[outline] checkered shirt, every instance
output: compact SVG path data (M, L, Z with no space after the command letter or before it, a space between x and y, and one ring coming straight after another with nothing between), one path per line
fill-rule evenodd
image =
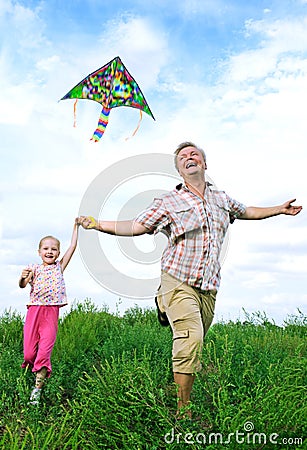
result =
M243 204L229 197L225 192L211 189L210 184L206 185L204 200L189 190L185 185L180 184L172 191L154 200L148 208L137 216L136 220L148 229L150 233L164 232L168 239L168 244L162 255L161 269L177 279L202 290L218 290L220 283L220 255L223 243L229 224L244 213L246 208Z

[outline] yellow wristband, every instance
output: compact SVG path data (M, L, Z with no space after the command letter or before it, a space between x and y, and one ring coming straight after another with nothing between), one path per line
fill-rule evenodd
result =
M89 229L94 228L97 224L96 220L91 216L88 216L88 220L89 218L91 222L87 227Z

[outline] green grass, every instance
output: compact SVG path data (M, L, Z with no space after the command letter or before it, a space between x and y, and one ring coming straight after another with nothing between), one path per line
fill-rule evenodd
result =
M20 368L22 361L22 338L23 316L8 310L0 319L0 390L1 394L0 413L0 449L11 450L29 449L46 450L128 449L132 450L225 448L230 449L290 449L307 448L306 435L306 317L301 313L286 319L283 327L278 327L262 313L246 314L245 322L214 323L207 335L203 353L203 369L197 376L194 386L192 400L193 420L175 422L176 393L171 370L171 346L172 338L170 329L159 326L155 311L136 307L126 311L123 317L95 307L89 299L73 306L60 321L58 336L52 357L53 374L46 384L40 407L28 406L29 393L33 384L33 374Z

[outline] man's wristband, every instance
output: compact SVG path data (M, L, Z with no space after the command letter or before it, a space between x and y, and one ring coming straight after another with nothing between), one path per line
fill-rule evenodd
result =
M88 227L86 228L91 229L97 226L97 222L96 221L92 216L88 216L88 218L91 222L88 226Z

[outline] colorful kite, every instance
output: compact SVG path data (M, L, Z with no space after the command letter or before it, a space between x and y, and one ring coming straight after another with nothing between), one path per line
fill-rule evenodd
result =
M97 128L94 132L91 140L99 141L105 130L108 122L110 111L113 107L126 106L136 108L140 110L140 120L136 130L133 134L138 130L142 116L142 110L155 119L138 85L126 68L118 56L110 62L94 72L90 74L79 83L64 96L61 100L68 99L76 99L74 106L74 112L76 112L76 104L79 99L87 99L95 101L102 104L102 108L99 119Z

